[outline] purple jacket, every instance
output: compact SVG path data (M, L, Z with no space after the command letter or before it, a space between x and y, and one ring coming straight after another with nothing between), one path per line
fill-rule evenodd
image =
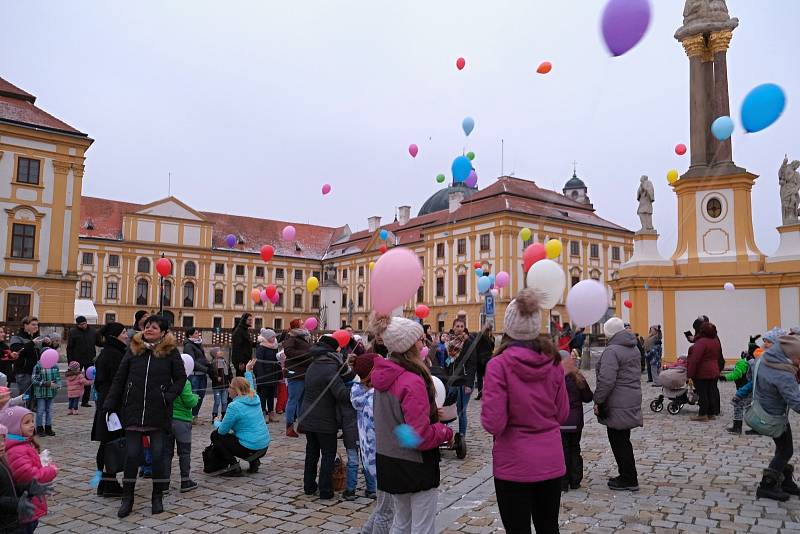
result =
M590 403L594 397L591 389L584 379L581 388L573 375L566 374L565 377L565 382L568 394L569 404L569 415L567 419L563 424L561 430L563 432L576 432L582 430L584 426L584 420L583 403Z
M515 482L534 482L556 478L565 475L565 466L560 431L561 424L566 421L569 414L569 401L562 366L553 364L552 358L521 346L511 346L489 361L485 372L481 417L482 426L494 436L493 455L493 474L498 479Z

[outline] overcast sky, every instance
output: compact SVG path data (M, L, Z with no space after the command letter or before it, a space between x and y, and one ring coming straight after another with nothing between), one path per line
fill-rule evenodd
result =
M391 222L397 205L410 204L414 215L427 197L441 187L434 181L438 172L450 177L450 162L465 149L473 151L481 188L501 173L501 139L505 139L504 171L559 190L571 175L573 159L600 216L638 230L635 195L640 174L649 174L656 186L655 222L663 255L670 255L676 237L676 202L664 176L671 167L683 172L690 161L673 153L674 144L688 141L688 61L673 34L682 21L683 0L657 0L652 25L642 42L624 57L610 58L598 32L602 0L412 0L401 2L370 0L119 2L93 1L49 2L31 0L1 3L0 76L36 95L38 105L96 139L88 154L83 194L143 203L167 196L167 174L172 173L172 194L198 209L330 225L349 223L354 230L364 228L370 214ZM740 103L749 89L766 81L781 84L788 95L787 111L775 126L758 134L734 133L734 161L760 177L753 192L756 237L765 254L776 250L780 208L776 173L785 152L800 160L795 97L800 93L797 54L800 3L795 0L729 0L731 15L741 18L728 55L732 115L738 124ZM468 139L460 128L465 115L475 118L476 128ZM536 66L547 59L555 66L547 76L535 74ZM419 155L412 161L406 150L410 143L419 144ZM454 65L457 57L466 57L467 67L459 73ZM334 191L324 198L319 189L327 181Z

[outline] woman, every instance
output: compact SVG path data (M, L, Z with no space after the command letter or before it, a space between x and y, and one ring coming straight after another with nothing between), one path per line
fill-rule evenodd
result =
M275 415L274 406L276 387L282 376L277 356L278 350L278 343L276 334L272 329L261 328L258 340L259 344L256 350L256 361L255 372L257 393L260 398L262 411L270 422L277 422L281 419Z
M261 457L265 454L270 442L270 435L261 410L261 401L255 391L255 380L252 373L257 360L251 359L246 363L244 377L237 377L232 380L228 392L230 400L224 417L221 421L217 418L214 423L215 429L210 439L229 467L223 476L239 476L243 473L236 457L247 460L249 464L248 473L258 473Z
M175 337L168 330L168 321L160 315L152 315L144 322L144 331L135 334L114 378L103 405L105 420L110 413L116 413L125 431L126 447L122 502L117 516L123 518L129 515L133 506L135 484L143 446L142 437L149 436L152 459L153 483L151 503L151 512L157 514L163 512L162 495L164 484L168 479L163 471L166 464L165 459L166 434L171 428L174 399L180 394L187 379Z
M252 342L249 329L253 326L253 316L249 313L244 313L240 318L235 327L232 333L231 344L231 362L236 370L238 376L243 376L245 372L245 367L248 361L252 359L253 353L253 348L258 344Z
M304 328L301 319L295 318L290 323L290 329L283 341L283 349L285 356L285 366L287 379L288 399L285 413L286 421L286 436L291 437L299 437L293 426L295 419L301 414L305 387L305 373L311 361L309 354L311 347L310 334L308 330Z
M644 344L644 348L647 362L648 382L654 382L654 386L660 386L658 378L660 373L662 350L662 338L660 330L657 326L651 326L649 330L648 336Z
M537 533L558 533L558 518L561 494L561 479L566 472L560 427L569 415L569 400L559 357L548 336L540 335L540 310L536 293L531 289L524 289L507 307L504 316L505 333L496 356L487 363L481 411L482 426L494 437L493 454L493 470L495 487L501 519L507 532L530 533L532 522Z
M440 481L439 458L439 446L453 441L453 431L438 420L434 388L430 373L421 360L420 353L425 341L422 327L416 322L400 317L375 316L370 329L380 337L390 354L389 359L375 358L371 379L374 390L374 417L375 421L377 478L378 490L391 494L394 511L392 533L432 534L435 530L438 490Z
M630 434L631 429L643 426L641 380L640 354L635 334L626 328L622 320L613 316L602 326L608 343L596 367L596 388L594 394L594 412L598 417L598 421L607 427L608 439L618 467L619 475L608 480L608 487L613 490L638 491L638 477Z
M457 443L465 438L468 424L467 407L474 385L476 368L476 355L474 337L469 336L464 318L458 316L453 323L453 333L447 344L448 359L446 360L448 379L446 383L449 387L449 393L457 393L458 433L455 437Z
M722 357L722 350L715 325L709 322L705 322L700 325L698 333L694 338L694 343L688 350L688 378L693 380L694 385L699 397L699 410L698 415L690 418L691 421L702 422L707 422L720 413L719 392L717 382L720 375L719 361Z

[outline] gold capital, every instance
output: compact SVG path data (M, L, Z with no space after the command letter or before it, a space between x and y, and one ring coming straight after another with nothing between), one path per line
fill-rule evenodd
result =
M715 53L726 51L729 47L732 37L732 31L728 30L711 32L709 36L709 48L713 56Z
M689 58L698 57L702 57L706 52L706 46L704 37L700 34L688 37L681 41L686 53Z

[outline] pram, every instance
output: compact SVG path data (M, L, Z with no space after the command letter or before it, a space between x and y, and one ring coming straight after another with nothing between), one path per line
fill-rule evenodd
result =
M685 404L695 405L699 397L692 385L687 380L687 369L683 367L670 368L660 372L658 379L662 387L662 393L650 403L650 409L657 413L663 410L665 397L671 401L667 404L667 410L670 414L675 415L679 413Z
M437 405L443 396L444 399L441 407L444 417L439 421L446 424L457 420L457 409L456 405L457 399L457 392L451 391L445 395L445 381L436 376L433 376L435 389L437 390ZM458 459L465 459L467 452L466 440L455 438L452 445L444 444L440 446L440 450L455 450Z

